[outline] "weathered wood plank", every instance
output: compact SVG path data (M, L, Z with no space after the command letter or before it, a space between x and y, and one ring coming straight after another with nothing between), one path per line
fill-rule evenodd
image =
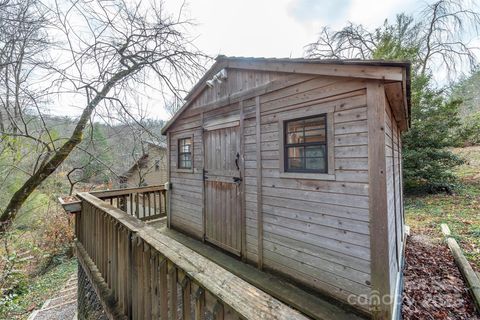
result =
M371 249L375 254L372 258L372 290L376 290L381 297L390 293L390 276L388 259L389 254L388 223L388 208L386 196L387 185L386 180L385 139L385 96L383 84L372 82L367 85L368 127L369 146L368 151L369 164L368 179L376 182L371 184L369 189L371 232ZM381 301L371 301L374 303L373 308L373 315L375 319L382 319L391 318L391 306Z

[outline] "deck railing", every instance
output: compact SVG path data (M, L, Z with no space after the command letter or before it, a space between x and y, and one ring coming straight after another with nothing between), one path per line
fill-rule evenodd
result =
M260 319L306 319L304 316L207 259L131 215L125 213L107 202L87 193L81 193L77 195L81 200L81 213L76 215L77 256L82 266L93 285L109 318L114 319ZM105 194L95 193L104 199Z
M156 186L152 186L135 188L120 189L101 191L95 191L90 193L100 199L105 201L127 213L134 216L143 221L161 218L166 216L166 191L163 185Z

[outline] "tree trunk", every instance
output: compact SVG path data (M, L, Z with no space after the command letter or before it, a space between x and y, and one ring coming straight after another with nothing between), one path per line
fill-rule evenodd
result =
M27 199L37 187L57 169L75 148L83 140L83 132L93 112L98 104L103 100L114 85L118 82L139 69L139 66L120 71L114 75L87 105L82 114L70 138L55 152L53 156L30 177L14 194L0 217L0 232L5 231L16 216L21 207Z

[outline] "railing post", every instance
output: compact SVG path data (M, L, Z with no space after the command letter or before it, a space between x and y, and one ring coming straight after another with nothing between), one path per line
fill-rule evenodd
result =
M203 288L199 286L194 296L195 300L195 320L203 320L204 318L205 297L205 292Z
M159 282L160 308L160 315L162 320L168 318L168 288L167 275L168 263L166 258L162 257L161 259L163 259L159 263Z
M119 197L119 207L122 211L127 212L127 200L126 195Z
M129 319L133 319L132 311L133 289L133 278L132 280L133 272L133 262L133 244L132 242L134 241L133 237L133 233L130 231L128 231L127 246L127 251L128 251L126 264L127 270L127 280L126 278L127 286L127 308L128 312L127 316Z
M188 320L192 319L191 318L191 283L189 278L184 274L183 275L183 279L181 283L182 291L182 295L183 319Z
M169 273L170 283L170 319L175 320L177 320L177 270L174 264L168 267L170 267Z

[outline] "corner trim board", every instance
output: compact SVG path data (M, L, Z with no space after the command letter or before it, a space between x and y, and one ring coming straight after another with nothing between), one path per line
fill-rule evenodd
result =
M261 148L261 123L260 96L255 97L256 113L256 148L257 182L257 238L258 250L257 254L258 258L258 263L257 265L259 269L263 269L263 216L262 212L263 208L262 203L262 171Z
M390 294L390 284L388 240L388 207L386 190L387 180L386 182L385 119L385 111L386 101L385 97L384 84L379 81L372 81L367 84L367 104L368 126L368 151L369 179L370 183L369 190L370 237L371 249L371 282L372 294L377 294L381 297ZM391 319L392 311L391 305L382 303L382 299L376 299L375 304L371 305L373 319Z

